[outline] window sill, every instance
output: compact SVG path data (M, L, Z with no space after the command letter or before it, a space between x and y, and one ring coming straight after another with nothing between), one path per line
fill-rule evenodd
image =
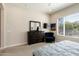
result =
M71 38L79 38L78 36L70 36L58 35L59 36Z

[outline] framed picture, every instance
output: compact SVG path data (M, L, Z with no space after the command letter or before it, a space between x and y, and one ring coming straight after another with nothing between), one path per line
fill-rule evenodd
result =
M47 29L48 25L47 23L44 23L43 26L44 29Z
M51 24L50 25L51 30L56 31L56 23L53 23Z
M37 21L30 21L29 24L29 30L32 31L40 30L41 26L41 23Z

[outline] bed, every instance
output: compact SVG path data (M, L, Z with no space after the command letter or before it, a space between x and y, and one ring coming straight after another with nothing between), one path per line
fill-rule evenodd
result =
M63 41L51 44L49 44L47 45L34 50L33 51L33 56L79 56L79 43L74 42L65 40Z

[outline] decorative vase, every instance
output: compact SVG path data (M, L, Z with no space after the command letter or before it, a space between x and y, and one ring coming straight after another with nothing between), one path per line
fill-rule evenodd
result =
M37 31L39 31L39 27L37 27Z

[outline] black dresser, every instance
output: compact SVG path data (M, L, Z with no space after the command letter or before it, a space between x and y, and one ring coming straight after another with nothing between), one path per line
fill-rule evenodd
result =
M44 42L44 32L42 31L29 31L28 34L28 44L32 44L42 42Z

